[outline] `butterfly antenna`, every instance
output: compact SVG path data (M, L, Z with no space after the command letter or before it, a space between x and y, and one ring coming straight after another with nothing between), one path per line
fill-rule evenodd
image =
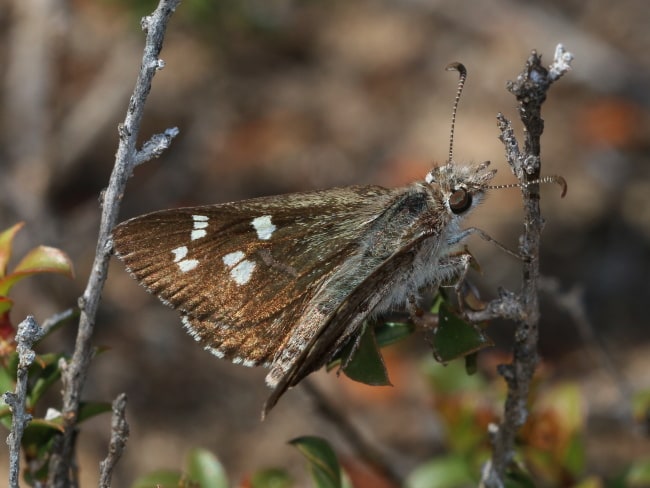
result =
M491 185L486 187L488 189L495 189L518 188L527 187L534 184L538 184L553 183L560 185L562 189L561 197L563 198L566 194L567 190L567 185L566 181L562 176L556 175L552 175L550 176L546 176L529 182L523 183L515 183L495 185Z
M449 152L449 157L448 161L451 163L453 159L453 150L455 126L457 110L461 95L467 76L467 70L464 65L458 62L454 62L449 64L446 68L447 71L458 71L460 75L456 94L453 106L450 131Z

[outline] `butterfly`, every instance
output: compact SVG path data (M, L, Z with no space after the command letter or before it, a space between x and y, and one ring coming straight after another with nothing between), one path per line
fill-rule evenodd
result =
M452 160L454 116L467 71L459 64L452 67L462 73L453 113L449 161L432 169L423 180L393 190L379 186L353 186L257 198L237 202L157 211L120 223L113 231L114 252L129 272L143 287L180 313L184 328L213 355L242 365L267 367L266 384L273 389L264 409L266 413L286 390L330 361L349 340L356 338L364 322L397 308L416 303L421 290L461 279L468 268L469 254L459 249L464 239L478 229L461 229L462 220L480 204L487 190L517 185L489 186L496 171L489 168L489 162L472 165L457 165Z

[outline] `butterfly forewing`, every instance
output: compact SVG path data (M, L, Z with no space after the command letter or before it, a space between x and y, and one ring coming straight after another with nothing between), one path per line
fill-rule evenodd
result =
M350 187L331 191L284 195L281 202L272 197L219 205L177 209L152 213L123 222L114 230L114 249L129 271L144 287L167 304L181 311L185 327L214 354L248 364L268 364L287 339L293 325L304 312L311 298L346 256L354 254L361 229L370 225L394 192L380 187Z

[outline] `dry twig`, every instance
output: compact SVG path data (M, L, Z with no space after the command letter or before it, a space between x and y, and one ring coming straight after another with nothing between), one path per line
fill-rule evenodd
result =
M100 478L98 486L101 488L110 488L113 471L123 452L129 435L129 426L126 420L125 412L127 400L126 394L122 393L113 401L112 408L113 413L111 425L111 435L109 447L109 451L106 458L100 464Z
M539 185L529 183L540 179L541 170L540 141L544 126L541 114L541 106L552 83L569 70L572 56L561 44L557 46L553 64L547 69L542 66L540 55L533 51L516 81L508 83L508 90L517 98L519 115L525 129L524 147L520 149L510 122L502 114L498 114L498 123L501 133L500 137L506 149L506 158L521 185L524 207L524 230L521 236L519 249L523 263L522 290L517 296L518 322L515 332L512 363L498 366L498 372L505 379L508 388L503 418L500 424L491 426L490 431L493 448L492 460L485 466L482 482L487 487L504 487L504 476L514 457L514 443L516 434L528 417L527 405L529 389L538 361L537 347L539 334L538 328L539 316L539 251L543 226L539 202Z
M79 302L81 313L73 357L63 370L63 407L64 431L53 451L50 462L48 486L61 487L77 486L76 474L72 468L74 453L74 441L81 395L92 354L91 343L100 296L106 279L107 270L112 248L111 233L118 217L119 206L127 181L136 165L159 155L171 142L178 129L168 129L162 136L155 136L155 142L145 144L142 150L138 151L136 145L146 99L150 91L152 80L157 71L165 66L160 56L167 23L181 0L161 0L154 13L142 19L142 28L147 34L141 68L125 119L119 128L119 144L114 167L106 190L103 196L101 220L95 258L85 291Z

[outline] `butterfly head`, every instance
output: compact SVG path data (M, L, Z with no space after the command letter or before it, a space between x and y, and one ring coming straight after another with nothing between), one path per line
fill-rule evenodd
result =
M496 174L496 170L489 170L489 160L477 165L457 165L450 162L432 169L425 178L426 183L440 192L444 204L448 211L455 215L463 215L479 204L489 186L488 184Z

